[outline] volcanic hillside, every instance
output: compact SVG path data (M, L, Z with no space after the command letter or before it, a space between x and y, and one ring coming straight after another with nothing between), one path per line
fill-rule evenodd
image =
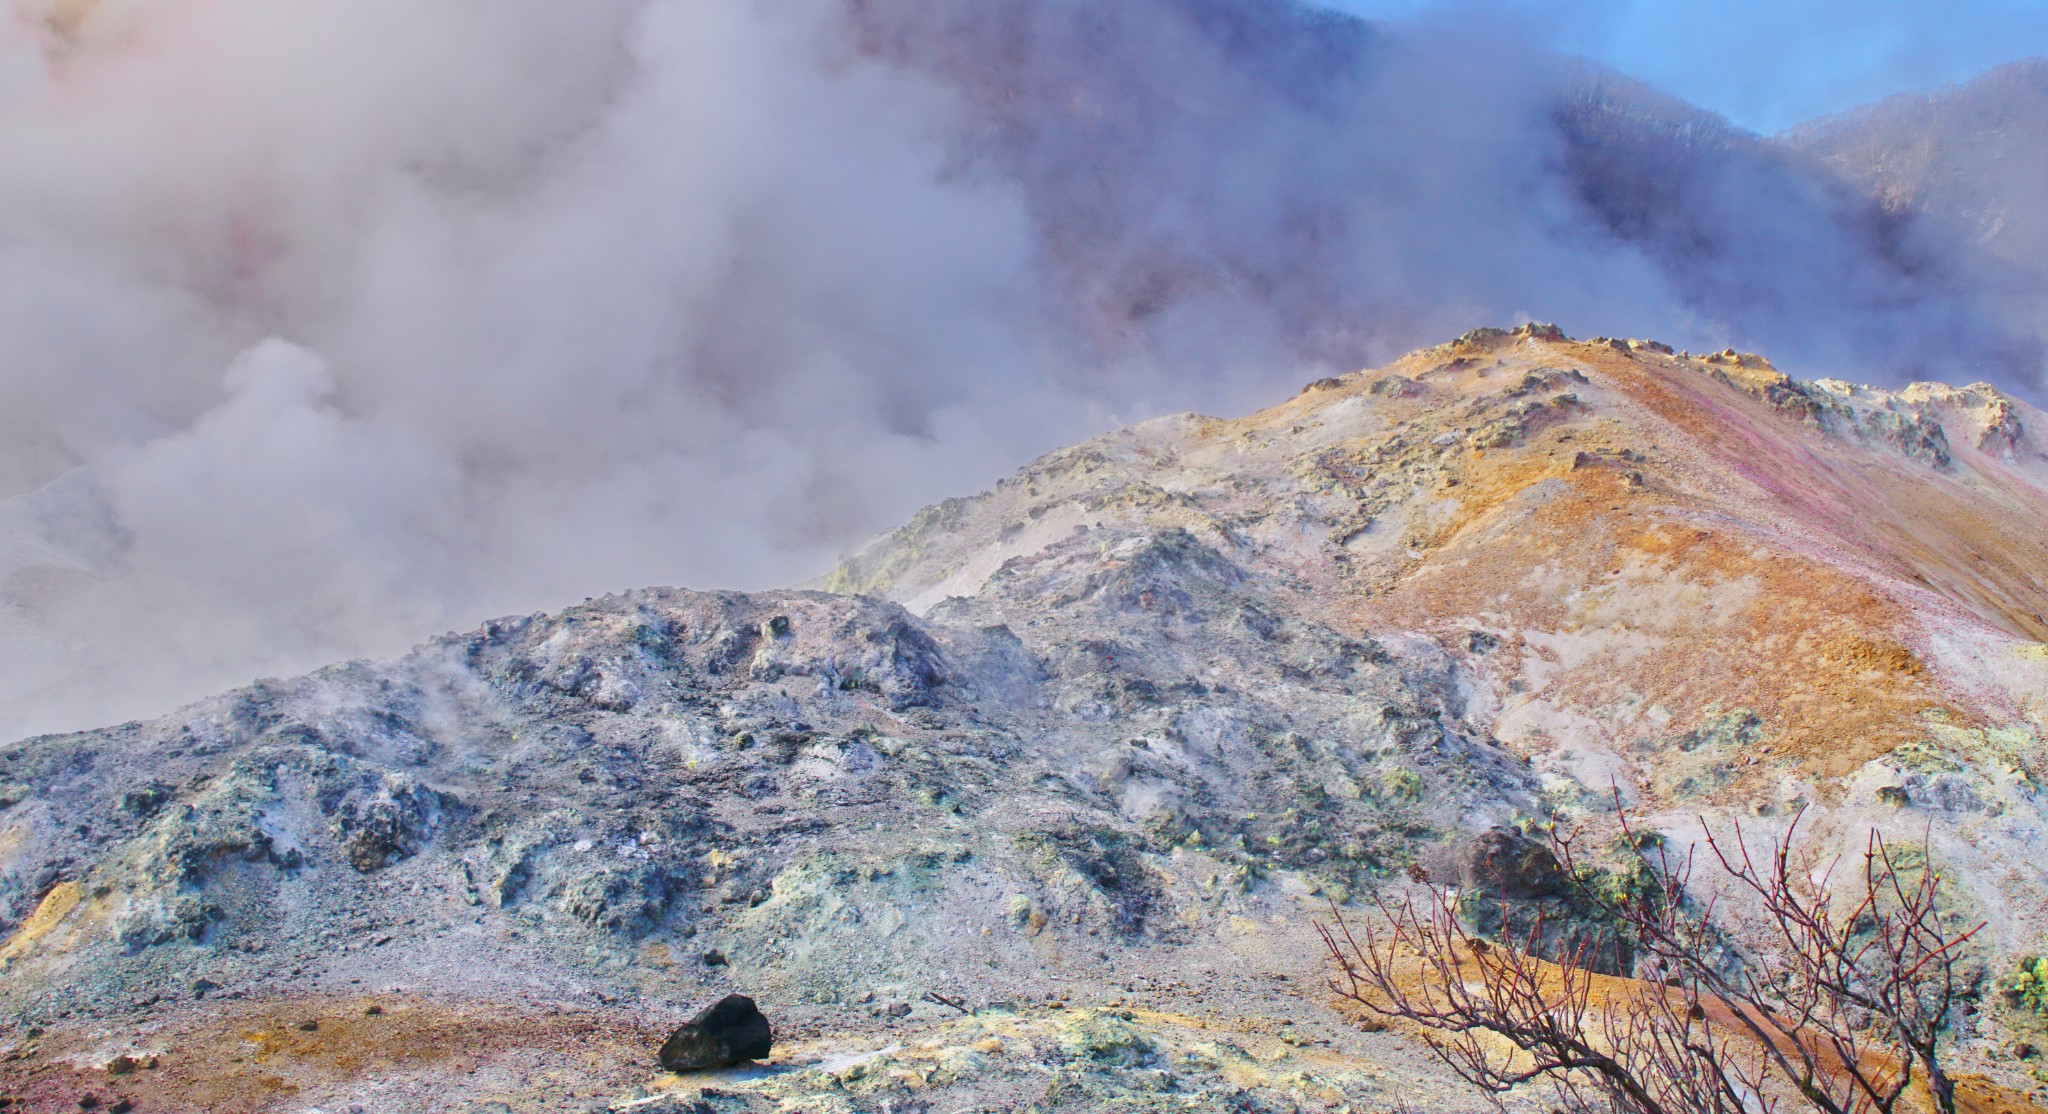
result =
M2048 463L2041 412L1986 386L1875 389L1791 380L1752 355L1684 356L1650 342L1573 342L1549 327L1478 331L1379 369L1311 383L1289 402L1241 419L1165 417L1044 457L986 494L930 507L807 590L748 594L649 589L448 636L388 664L354 663L229 693L152 722L27 741L0 751L1 1090L35 1109L75 1109L81 1093L147 1110L845 1110L1181 1110L1482 1109L1395 1032L1363 1032L1329 1007L1312 922L1330 906L1444 877L1466 835L1518 819L1609 825L1616 792L1682 847L1706 822L1770 832L1803 807L1814 848L1859 847L1868 828L1930 843L1956 878L1958 910L1990 922L1970 963L1982 976L1954 1056L1964 1070L2024 1089L2038 1065L2012 1051L2044 1023L1997 988L2048 936L2048 750ZM759 999L781 1041L766 1067L682 1078L657 1072L651 1053L668 1027L734 989Z

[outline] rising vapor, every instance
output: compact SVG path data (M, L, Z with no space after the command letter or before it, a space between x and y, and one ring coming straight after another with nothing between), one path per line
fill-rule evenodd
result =
M1802 157L1480 24L1380 28L1277 0L589 0L7 0L0 59L0 736L108 722L249 679L399 647L444 628L645 583L757 587L799 579L920 503L976 487L1027 457L1123 418L1169 408L1243 408L1321 369L1354 367L1482 323L1552 317L1577 330L1764 348L1802 371L1876 381L1925 374L2031 384L2040 369L2038 271L1987 258L1935 221L1885 211Z

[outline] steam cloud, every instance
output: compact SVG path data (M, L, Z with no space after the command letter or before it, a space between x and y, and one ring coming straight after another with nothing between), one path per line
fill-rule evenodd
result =
M975 488L1032 455L1121 420L1167 409L1231 410L1269 400L1310 372L1358 366L1474 326L1533 315L1585 331L1762 348L1806 371L1877 380L1927 372L2028 383L2039 369L2037 272L1988 261L1934 222L1887 214L1798 158L1653 95L1530 50L1508 29L1441 25L1386 30L1275 0L374 0L0 0L0 736L115 721L246 680L401 647L437 630L645 583L760 587L800 579L918 504Z

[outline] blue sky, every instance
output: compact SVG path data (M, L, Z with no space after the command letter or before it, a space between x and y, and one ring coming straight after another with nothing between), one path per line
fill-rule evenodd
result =
M1559 49L1598 60L1763 133L1887 95L1965 79L2004 62L2032 55L2048 55L2048 0L1960 0L1946 4L1918 0L1640 0L1325 0L1330 6L1380 19L1479 15L1512 18Z

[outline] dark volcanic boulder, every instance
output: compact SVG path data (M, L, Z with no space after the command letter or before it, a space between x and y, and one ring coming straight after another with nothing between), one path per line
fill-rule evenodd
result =
M673 1072L683 1072L730 1065L741 1061L767 1058L771 1050L773 1037L769 1023L750 997L734 994L721 999L674 1032L658 1052L663 1069Z
M1564 880L1559 863L1549 848L1512 828L1503 826L1491 829L1474 838L1467 847L1461 861L1461 881L1467 887L1493 898L1530 899L1555 895L1562 889Z

